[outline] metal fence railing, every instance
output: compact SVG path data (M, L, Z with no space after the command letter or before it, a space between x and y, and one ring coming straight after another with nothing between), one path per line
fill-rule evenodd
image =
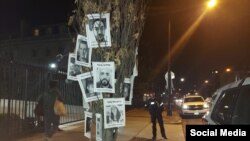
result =
M0 136L11 136L19 134L22 134L36 130L38 128L35 117L34 112L35 104L36 106L38 96L44 92L47 89L47 85L50 79L55 78L59 81L59 86L62 93L63 98L65 102L67 111L67 116L60 118L60 123L62 124L82 120L83 120L84 116L82 105L82 96L80 88L78 82L73 82L67 83L66 79L66 75L57 73L52 73L48 70L42 68L38 68L27 65L10 62L0 61L0 119Z

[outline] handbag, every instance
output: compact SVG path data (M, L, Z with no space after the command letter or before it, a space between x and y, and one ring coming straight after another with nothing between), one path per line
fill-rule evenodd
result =
M43 97L41 96L38 101L38 102L35 107L34 112L36 116L44 116L44 112L43 101Z
M63 102L57 99L56 98L54 105L54 113L57 115L61 116L65 116L66 114L66 110L65 106Z

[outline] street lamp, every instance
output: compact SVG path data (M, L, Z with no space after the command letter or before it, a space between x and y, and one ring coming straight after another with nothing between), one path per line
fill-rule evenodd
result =
M171 107L172 93L171 78L171 60L170 62L171 56L170 58L171 52L170 54L171 46L171 23L169 19L168 34L168 78L167 76L168 80L167 78L168 85L168 89L167 87L168 91L168 102L167 115L172 116L172 107Z
M53 62L54 63L50 63L49 66L50 69L56 69L57 68L57 64Z
M171 51L171 22L169 19L168 30L168 55L167 59L168 69L167 77L168 79L166 80L168 84L167 91L168 89L168 99L167 103L168 103L167 111L167 115L172 116L172 109L171 105L172 99L172 86L173 88L171 81L172 83L171 76L171 55L179 48L189 39L191 35L195 30L198 26L198 25L201 21L205 15L206 11L202 13L202 14L196 21L187 31L173 47L173 51ZM211 8L215 7L217 3L216 0L210 0L207 5L207 8L211 9Z
M217 2L217 0L209 0L207 4L207 7L210 8L214 8L216 6Z
M180 78L180 82L184 82L185 80L185 78Z

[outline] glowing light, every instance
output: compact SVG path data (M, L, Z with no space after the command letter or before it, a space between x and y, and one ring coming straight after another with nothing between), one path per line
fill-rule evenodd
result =
M217 2L216 0L209 0L207 4L208 9L209 8L212 8L216 6Z
M227 72L231 72L231 69L230 68L226 68L225 72L226 71Z
M49 67L52 69L54 69L58 66L54 63L50 63L52 64L49 64Z

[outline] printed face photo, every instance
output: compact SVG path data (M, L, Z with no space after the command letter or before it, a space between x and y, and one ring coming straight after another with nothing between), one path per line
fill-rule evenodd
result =
M75 54L69 54L68 69L67 75L67 79L73 80L77 80L76 76L81 74L82 72L82 67L74 63L76 62L75 58Z
M86 81L85 92L87 96L87 97L94 96L95 95L94 90L93 78L91 76L90 78L86 78L85 81Z
M110 116L111 122L119 122L121 118L121 114L119 110L116 106L111 106L111 118Z
M114 62L92 62L93 66L93 71L94 77L93 75L94 81L94 90L95 92L99 92L103 93L104 92L111 93L115 93L115 86L114 88L115 82L115 67Z
M89 49L87 46L87 43L84 41L81 40L80 39L78 48L77 53L77 60L79 61L88 62L88 57L89 53L88 55Z
M133 91L133 85L134 77L132 76L129 78L124 78L124 82L122 86L122 93L124 97L125 101L125 105L132 105Z
M99 100L103 98L102 93L99 92L95 92L94 89L94 84L93 79L92 72L86 72L84 73L83 73L77 76L77 79L79 83L83 96L86 102L89 102Z
M77 65L72 64L70 67L70 74L71 76L75 76L81 74L81 67Z
M123 89L123 96L124 94L125 101L129 101L130 97L130 84L125 83Z
M91 29L94 35L97 42L105 42L105 34L106 26L105 22L106 24L106 19L96 19L92 21L92 29Z
M79 34L78 36L77 34L76 50L75 49L76 59L76 64L79 65L87 67L91 67L91 59L92 49L88 47L87 40L87 38L86 37Z
M91 14L87 14L88 20L88 21L86 24L86 30L88 47L90 48L103 47L111 47L111 42L110 25L110 14L108 13L95 13Z
M112 85L110 84L111 78L110 70L108 69L99 69L99 82L97 82L97 88L112 88Z

